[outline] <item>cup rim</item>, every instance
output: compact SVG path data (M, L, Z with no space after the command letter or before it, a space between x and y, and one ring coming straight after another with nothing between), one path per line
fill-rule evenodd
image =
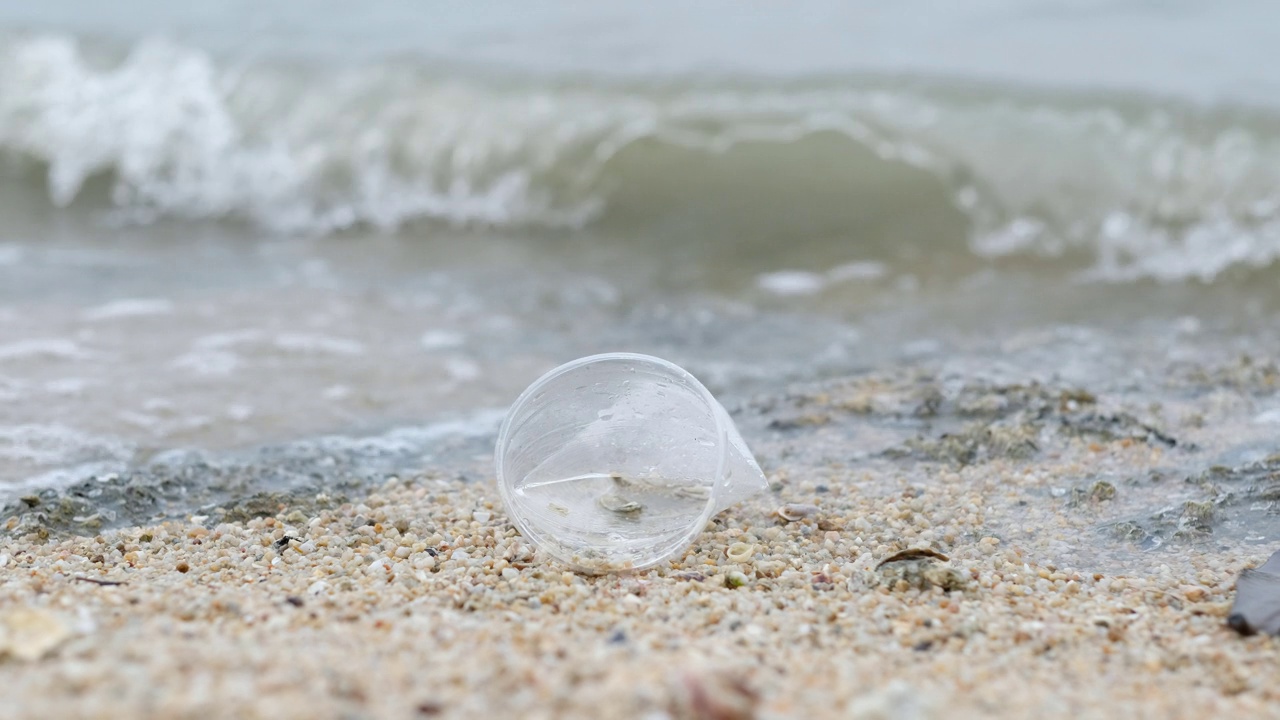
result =
M727 426L720 404L702 382L681 366L656 356L631 352L609 352L586 356L562 364L548 371L531 383L516 399L509 408L499 430L495 447L495 479L501 499L511 521L522 535L536 545L535 534L531 533L526 519L513 511L513 499L505 477L504 457L513 421L523 407L538 390L554 379L588 365L603 362L629 361L657 366L677 376L701 395L715 424L715 430L720 452L716 462L716 476L703 511L678 542L671 544L670 549L652 559L631 566L629 570L639 570L651 567L669 559L683 547L687 547L716 512L716 497L723 483L730 452ZM573 567L581 567L570 559L547 550L556 559Z

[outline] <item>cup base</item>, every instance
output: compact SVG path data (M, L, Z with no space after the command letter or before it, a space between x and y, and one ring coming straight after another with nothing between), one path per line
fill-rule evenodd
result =
M668 555L689 535L705 513L711 494L711 487L687 481L653 476L634 476L615 472L590 474L560 480L521 484L513 494L513 500L542 537L540 542L550 554L583 570L605 572L645 567Z

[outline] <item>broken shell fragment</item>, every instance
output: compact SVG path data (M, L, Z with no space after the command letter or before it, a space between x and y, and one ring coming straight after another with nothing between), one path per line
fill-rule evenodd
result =
M644 506L640 503L617 494L608 494L599 498L598 503L603 509L622 515L634 515L639 513L643 510Z
M738 542L731 545L726 549L726 554L729 560L736 563L740 563L748 561L755 553L755 547L747 543Z
M751 720L757 716L757 707L760 701L760 694L747 683L745 678L738 674L725 671L712 672L688 672L679 676L673 684L671 715L679 720Z
M0 620L0 657L8 655L22 661L33 661L42 658L66 640L72 635L72 627L57 614L38 608L20 608L9 613Z
M945 591L964 590L968 584L968 580L962 572L949 564L949 558L939 552L926 548L915 548L896 553L881 561L869 578L869 584L873 586L882 586L899 591L910 589L927 590L933 587L938 587Z
M947 556L928 548L913 548L896 553L880 561L877 565L877 569L892 563L930 558L945 562L950 561Z
M793 503L784 505L775 511L775 515L787 522L795 522L816 515L820 509L816 505L808 504L797 504Z

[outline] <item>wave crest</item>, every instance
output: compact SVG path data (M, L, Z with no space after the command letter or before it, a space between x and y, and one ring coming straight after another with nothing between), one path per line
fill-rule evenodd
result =
M278 62L219 63L202 51L160 40L143 42L114 57L95 57L69 36L16 37L0 44L0 152L41 163L48 196L58 207L74 204L91 177L109 176L113 211L135 222L161 217L244 220L279 233L328 233L366 224L389 231L418 219L458 225L580 227L609 217L615 199L679 194L695 203L708 189L700 169L766 146L798 149L757 174L720 173L720 194L792 177L816 187L867 187L895 166L919 171L892 188L906 203L942 192L959 214L969 250L980 257L1085 255L1092 258L1091 277L1110 280L1199 278L1209 280L1235 266L1265 266L1280 256L1280 129L1273 118L1149 102L1044 97L852 78L811 82L807 87L694 83L664 87L470 78L407 62L330 69ZM837 138L879 159L858 168L865 183L850 183L850 169L831 167L798 150L819 136ZM666 166L638 171L625 152L643 141L678 150ZM838 194L817 194L802 214L844 222L849 206ZM906 245L932 242L905 232L891 242ZM646 214L662 215L662 205L649 205ZM854 228L841 241L860 243Z

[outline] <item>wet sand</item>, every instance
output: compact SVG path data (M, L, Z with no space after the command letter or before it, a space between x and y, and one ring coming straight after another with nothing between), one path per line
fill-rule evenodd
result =
M1271 638L1240 638L1223 624L1235 575L1259 557L1192 559L1189 573L1163 567L1123 576L1085 573L1043 562L1032 548L982 534L985 501L998 488L972 485L957 477L922 494L874 502L850 496L820 500L818 518L786 523L767 518L768 502L754 502L720 517L680 564L637 576L584 577L537 560L479 485L423 478L389 484L361 502L309 517L294 513L207 528L182 522L127 530L109 536L33 543L7 538L0 547L6 581L1 588L10 657L0 670L12 692L2 714L8 717L667 717L729 718L748 717L1262 717L1280 701L1272 680L1280 667ZM898 549L941 546L955 575L873 568ZM751 558L733 564L726 556L735 542L752 546ZM779 498L813 499L800 485ZM949 592L934 583L939 576L961 581Z
M1260 541L1261 498L1280 480L1280 458L1240 455L1236 465L1206 468L1254 417L1254 399L1274 393L1273 365L1251 362L1163 376L1171 402L1161 413L1078 387L939 379L903 370L865 375L759 398L732 409L771 478L772 490L718 516L679 562L636 575L583 577L540 557L517 535L498 504L487 462L476 457L364 485L342 483L343 463L285 494L245 496L198 515L73 535L46 499L24 510L10 507L0 548L0 681L12 690L0 712L2 717L642 717L646 718L1259 717L1280 715L1276 640L1241 637L1224 625L1238 573L1269 556L1275 541Z

